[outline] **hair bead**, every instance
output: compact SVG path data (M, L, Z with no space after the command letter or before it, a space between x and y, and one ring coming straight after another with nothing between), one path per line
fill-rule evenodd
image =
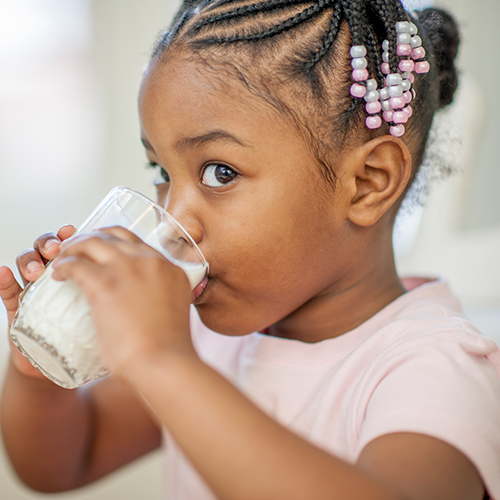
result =
M403 95L403 89L401 85L393 85L388 88L388 93L390 97L390 98L394 98L399 97Z
M405 128L403 124L398 124L398 125L390 127L390 134L394 136L395 137L399 137L403 136L405 132Z
M428 72L430 70L430 66L428 62L426 61L422 61L415 63L415 72L419 74L423 74Z
M408 116L406 112L402 111L396 111L393 113L393 117L392 121L397 124L403 124L407 123L409 117Z
M400 61L399 66L398 66L400 71L405 72L411 72L414 70L415 64L412 59L404 59Z
M365 94L364 98L366 102L374 102L379 100L379 94L377 90L372 90L374 91L369 91Z
M392 109L395 110L400 109L404 107L406 103L406 99L404 97L400 96L398 97L391 97L389 101Z
M363 98L365 95L367 91L365 86L361 85L362 84L354 83L350 88L350 94L354 97L359 98Z
M376 115L374 116L368 116L366 119L366 124L367 128L372 129L378 129L382 124L382 120L380 116Z
M430 68L429 63L424 60L425 52L415 24L407 21L398 21L395 26L397 35L396 52L397 56L401 58L398 63L398 72L391 72L391 64L390 43L387 39L382 42L382 63L380 69L385 76L383 88L378 89L378 82L370 78L368 69L367 50L365 46L357 45L351 47L350 52L352 59L351 64L353 68L352 77L356 83L352 85L350 91L352 96L362 98L366 101L365 110L369 115L366 119L366 126L370 129L375 129L381 126L382 120L378 113L382 112L383 120L390 124L389 133L396 137L401 137L405 132L404 125L412 115L413 111L409 104L415 97L415 92L413 88L414 78L414 71L418 74L427 73Z
M417 60L422 59L425 57L426 53L425 49L422 47L417 47L411 51L411 56L413 60Z
M382 109L382 105L380 101L376 101L372 102L367 102L365 108L365 109L368 114L375 114L379 113Z
M378 84L376 80L374 79L368 79L366 83L366 87L368 91L373 91L377 90L378 86Z
M369 74L367 69L356 69L352 71L352 78L357 82L359 82L367 80L369 76Z
M411 37L410 44L412 48L416 48L422 46L422 40L420 36L416 35Z
M351 61L351 65L354 70L362 69L366 69L368 65L368 63L365 57L356 57L358 58L353 58Z
M411 43L411 39L412 39L411 35L408 33L399 33L397 37L397 41L398 45L409 44Z
M392 73L394 74L388 74L386 78L386 85L388 86L397 85L401 83L402 81L402 77L401 75L397 73Z
M409 43L407 44L398 44L397 48L397 52L398 56L410 56L412 53L412 49L410 44Z
M350 54L352 58L356 58L365 57L367 53L367 50L365 46L361 45L356 45L358 46L352 46L350 50Z

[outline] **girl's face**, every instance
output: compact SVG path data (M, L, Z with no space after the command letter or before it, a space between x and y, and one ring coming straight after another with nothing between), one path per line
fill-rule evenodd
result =
M198 244L210 265L210 276L207 286L195 303L203 321L208 327L221 333L239 335L265 328L292 314L304 304L335 288L348 269L346 250L342 255L337 243L345 237L347 222L342 190L333 191L322 178L310 149L296 127L283 118L260 98L255 97L238 82L227 81L224 91L211 85L209 72L196 63L174 58L164 63L156 63L148 70L142 85L139 102L143 139L149 161L158 165L158 200L187 230Z

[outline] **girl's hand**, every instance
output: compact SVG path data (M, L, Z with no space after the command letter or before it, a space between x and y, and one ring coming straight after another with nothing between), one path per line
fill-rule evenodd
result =
M131 381L135 361L139 361L138 366L144 366L144 360L154 360L159 355L175 353L195 355L189 332L189 308L191 300L190 285L184 272L128 230L120 227L114 227L79 236L68 245L63 245L61 254L54 262L54 278L60 280L72 278L81 286L91 305L93 319L98 331L98 338L102 357L113 373Z
M16 263L25 287L29 282L34 281L42 274L46 263L58 255L60 248L60 243L70 237L75 233L75 228L69 224L60 228L57 234L51 233L46 233L37 238L34 243L34 248L26 250L20 253L16 259ZM23 289L16 280L13 273L8 267L2 266L0 269L0 295L8 313L9 330L18 307L19 297ZM26 375L37 378L45 378L19 351L12 342L9 336L11 348L11 358L14 365L20 372Z

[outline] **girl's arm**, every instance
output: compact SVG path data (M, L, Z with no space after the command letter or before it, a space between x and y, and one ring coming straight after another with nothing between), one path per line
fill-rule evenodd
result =
M159 428L145 409L135 390L113 378L96 383L89 389L65 390L47 380L23 375L11 362L4 387L1 404L1 424L5 448L18 475L28 486L39 491L50 492L69 490L87 484L158 447L161 440Z
M131 384L138 387L156 411L194 466L221 500L337 499L432 500L481 500L485 492L477 472L468 459L450 445L431 437L415 434L392 434L376 439L365 448L356 465L351 465L321 450L284 428L261 411L224 378L194 356L159 354L137 361L127 375Z
M199 359L190 341L189 324L190 289L187 280L181 271L124 230L114 228L70 246L55 266L58 279L74 278L83 287L91 304L106 361L115 373L141 392L195 467L221 500L333 499L438 500L481 500L483 491L479 476L469 461L454 448L438 440L421 435L397 434L382 437L367 445L357 465L349 464L319 449L283 427L260 410L223 377Z
M160 434L158 426L145 409L143 402L134 389L112 378L77 390L62 389L48 380L40 373L12 346L11 360L3 390L1 404L1 424L5 446L14 467L21 478L31 487L43 491L58 491L75 488L98 478L160 445ZM18 260L19 269L24 280L35 279L41 272L43 263L41 255L45 255L45 260L54 257L59 250L58 245L47 252L42 248L49 239L65 239L73 233L73 229L65 227L57 235L46 235L37 240L36 249L22 254ZM7 309L10 324L16 311L21 288L8 268L0 267L0 295ZM34 268L38 269L31 273L27 270Z

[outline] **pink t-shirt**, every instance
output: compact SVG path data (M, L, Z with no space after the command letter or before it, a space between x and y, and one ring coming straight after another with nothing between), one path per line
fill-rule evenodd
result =
M194 308L192 316L192 337L200 357L230 380L265 412L312 443L351 463L355 463L361 451L369 442L382 435L397 432L414 432L433 436L449 443L464 453L476 466L492 498L500 499L500 351L493 341L482 336L462 315L459 304L444 282L436 281L418 287L398 298L359 327L341 336L312 344L255 333L241 337L227 337L204 328ZM166 431L166 480L167 498L179 500L202 500L215 498Z

